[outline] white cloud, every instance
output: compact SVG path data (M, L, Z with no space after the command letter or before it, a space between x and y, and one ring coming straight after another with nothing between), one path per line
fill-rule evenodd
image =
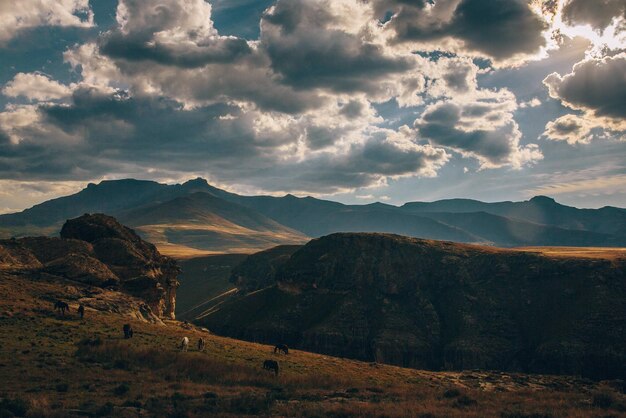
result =
M88 28L94 26L93 13L90 8L88 0L20 0L16 1L0 1L0 47L18 35L19 31L40 26L52 26Z
M38 73L18 73L3 87L2 92L5 96L14 98L21 96L26 98L31 101L44 101L64 99L68 98L71 94L72 88L49 78L48 76Z

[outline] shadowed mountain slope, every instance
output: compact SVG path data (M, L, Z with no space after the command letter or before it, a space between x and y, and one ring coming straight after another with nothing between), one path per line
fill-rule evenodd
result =
M608 234L626 235L626 210L613 207L605 207L598 209L580 209L559 204L554 199L543 196L537 196L528 201L520 202L504 202L488 203L465 199L453 199L434 202L415 202L407 203L401 207L412 213L435 212L460 213L484 212L512 219L526 221L542 225L548 225L566 229L586 231Z
M132 180L104 181L97 185L93 184L73 195L48 201L16 214L0 215L0 236L52 235L58 232L64 220L88 212L103 212L121 219L169 254L182 257L213 252L252 252L283 244L298 244L310 237L318 237L337 232L373 232L392 233L423 238L504 246L626 246L626 210L617 208L579 209L558 204L552 199L540 196L524 202L487 203L465 199L453 199L429 203L413 202L400 207L379 203L364 205L348 205L309 197L299 198L289 194L283 197L261 196L242 196L219 189L199 178L182 184L166 185L150 181Z
M274 285L233 299L199 322L226 335L258 341L279 342L322 353L419 368L442 369L471 369L476 368L574 374L596 377L625 377L626 354L624 336L626 325L626 260L599 260L549 257L522 252L381 234L349 234L332 235L313 240L293 254L274 274ZM251 268L249 277L240 269L234 280L242 282L258 280L258 274Z

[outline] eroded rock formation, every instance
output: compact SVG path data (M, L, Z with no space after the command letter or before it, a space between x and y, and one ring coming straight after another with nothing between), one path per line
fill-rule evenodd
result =
M26 270L54 275L85 284L105 288L115 288L139 298L146 302L147 307L142 308L161 318L174 319L176 290L179 284L177 279L180 269L174 260L159 253L155 246L141 239L133 230L122 225L112 217L101 214L86 214L78 218L68 220L62 228L60 238L42 237L33 237L0 241L0 267L5 269Z
M327 236L312 241L291 255L273 274L274 285L236 297L199 322L213 330L229 336L270 343L285 342L290 346L332 355L427 369L492 369L619 378L626 377L626 260L609 260L553 258L522 252L381 234L358 234L346 233ZM240 283L258 284L257 274L265 269L240 269L233 279Z

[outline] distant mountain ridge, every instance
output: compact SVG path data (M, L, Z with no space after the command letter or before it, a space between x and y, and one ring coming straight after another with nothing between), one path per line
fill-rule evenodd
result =
M626 246L626 210L620 208L580 209L563 205L548 197L538 196L527 201L489 203L467 199L451 199L432 202L410 202L398 207L386 204L349 205L308 197L301 198L291 195L280 197L238 195L212 186L203 179L199 178L181 184L169 185L147 180L108 180L89 185L76 194L47 201L18 213L0 215L0 237L57 234L64 220L87 213L106 213L116 217L131 226L166 252L174 255L188 251L223 252L251 252L283 244L302 244L312 237L318 237L337 232L373 232L392 233L423 238L502 246Z

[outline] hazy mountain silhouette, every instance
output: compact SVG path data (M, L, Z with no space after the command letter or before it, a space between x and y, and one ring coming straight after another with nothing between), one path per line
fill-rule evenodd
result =
M5 237L39 234L54 235L65 220L86 213L101 212L116 216L162 247L167 244L198 249L219 251L264 249L276 245L304 242L307 237L317 237L336 232L383 232L426 238L509 246L541 245L564 246L626 246L626 210L612 207L597 209L580 209L559 204L550 198L541 196L522 202L506 202L488 203L466 199L452 199L433 202L411 202L399 207L380 203L364 205L346 205L336 202L308 197L241 196L209 185L204 179L199 178L182 184L166 185L151 181L129 179L104 181L98 184L89 184L87 188L73 195L47 201L19 213L0 216L0 234Z

